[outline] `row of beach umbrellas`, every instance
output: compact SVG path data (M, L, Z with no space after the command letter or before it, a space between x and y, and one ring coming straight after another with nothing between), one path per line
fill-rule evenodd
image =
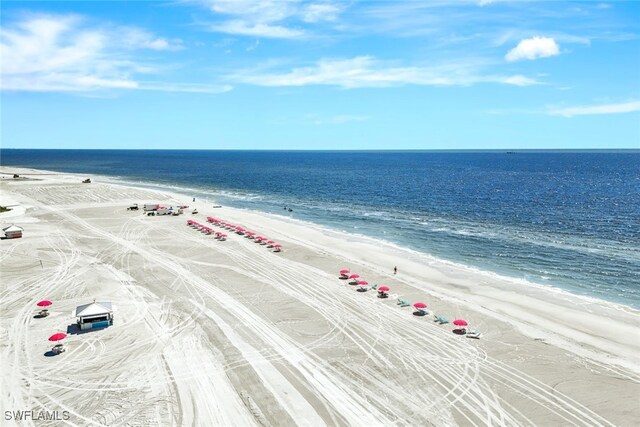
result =
M62 340L67 337L67 334L61 332L53 334L49 337L48 341L53 342L57 342ZM43 301L39 301L36 305L44 310L48 310L48 306L49 308L53 303L49 300L41 300Z
M277 252L281 251L282 245L277 243L274 241L253 231L247 229L241 226L226 222L220 219L212 217L207 217L207 221L212 224L221 227L238 234L243 235L247 238L253 240L257 243L262 245L266 245L267 248L273 248Z
M361 279L360 275L356 273L351 273L350 269L343 269L339 271L341 279L350 279L358 285L363 286L368 286L368 282ZM464 329L468 324L467 320L461 319L457 319L452 322L457 328L455 329ZM421 302L417 302L412 305L418 312L422 312L423 314L428 307L426 303ZM381 286L376 289L380 292L389 292L390 288L387 286Z
M362 287L365 287L369 285L368 281L362 279L360 275L356 273L351 273L349 269L343 269L339 271L341 279L349 279L355 284ZM389 292L390 288L386 286L377 287L377 291L384 293Z
M209 234L214 234L216 239L223 241L228 237L226 234L219 232L214 232L213 229L194 220L188 220L186 224L194 228L199 229L204 233Z

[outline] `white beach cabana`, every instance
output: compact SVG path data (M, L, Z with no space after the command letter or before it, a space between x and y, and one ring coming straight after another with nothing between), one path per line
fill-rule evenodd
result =
M79 306L72 312L72 316L76 318L77 325L82 330L106 327L113 324L113 314L114 308L111 302L95 302Z
M2 229L5 234L6 239L20 238L22 237L23 229L23 228L12 224L12 225L6 227Z

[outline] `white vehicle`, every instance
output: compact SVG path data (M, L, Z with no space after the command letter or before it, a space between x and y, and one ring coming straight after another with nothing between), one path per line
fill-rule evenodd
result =
M160 205L158 204L144 204L143 209L146 212L157 211Z

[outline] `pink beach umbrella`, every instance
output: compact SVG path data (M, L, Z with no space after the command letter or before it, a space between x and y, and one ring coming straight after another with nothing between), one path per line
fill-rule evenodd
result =
M273 247L278 248L282 248L282 245L278 244L277 244Z
M344 275L349 273L351 271L348 269L341 269L339 273Z
M53 304L52 303L52 302L48 300L44 300L37 303L37 306L42 307L47 307Z
M53 341L59 341L65 338L67 335L63 333L56 333L49 337L49 341L55 342Z
M468 322L462 319L457 319L452 322L455 326L458 326L463 327L468 325Z
M352 274L348 277L351 279L356 279L360 277L360 275L358 274Z
M363 280L359 281L356 283L359 285L364 286L368 285L368 282Z
M272 240L270 240L266 243L270 244L274 244L275 242Z
M418 302L413 305L416 309L417 309L421 310L427 308L427 306L426 304L421 302Z
M377 289L382 292L387 292L391 289L389 287L385 286L381 286L381 287Z

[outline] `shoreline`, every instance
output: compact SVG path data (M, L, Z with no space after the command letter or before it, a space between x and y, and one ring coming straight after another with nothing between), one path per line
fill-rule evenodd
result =
M577 387L562 388L580 403L592 402L598 391L578 384L606 385L627 396L614 403L602 401L595 406L621 426L633 419L634 397L640 383L638 331L640 312L631 307L551 289L458 264L389 243L274 214L228 207L217 209L202 201L192 202L188 195L127 185L92 174L93 184L80 184L81 174L55 173L40 181L4 181L0 194L22 200L30 224L41 233L68 222L81 251L87 251L90 259L110 260L114 255L109 251L96 255L85 235L90 235L144 258L108 265L121 276L133 276L134 282L160 296L165 292L199 309L208 320L198 321L205 332L212 320L244 355L253 354L246 346L257 341L246 322L238 322L238 317L249 319L241 305L256 307L251 322L262 325L264 335L285 333L279 338L273 335L274 352L280 339L296 336L296 342L316 341L325 333L320 325L326 322L341 331L357 326L358 335L371 334L371 340L352 348L349 340L342 344L352 357L344 360L354 373L371 361L373 351L378 359L407 357L400 350L410 349L440 370L450 362L437 358L439 353L474 354L472 364L481 376L497 364L507 366L521 377L528 375L549 387L557 381ZM266 234L285 245L285 252L272 257L251 242L234 235L228 242L218 244L183 225L189 214L176 218L151 218L123 212L123 206L132 201L142 204L155 193L160 200L181 201L201 211L195 218L201 220L211 214ZM429 308L453 318L462 316L484 332L480 342L452 335L447 327L436 327L430 319L420 319L397 307L393 301L396 297L428 302ZM392 286L390 301L378 301L344 286L335 276L338 269L346 267L362 273L370 282ZM171 267L169 273L185 288L202 300L197 302L145 279L143 272L162 259ZM331 360L338 357L334 346L295 355L302 360ZM507 403L527 411L526 399L501 390L506 385L500 381L493 392ZM389 388L402 384L412 396L426 392L427 384L410 386L394 374L386 373ZM370 322L380 316L388 326L389 343L374 337L381 327ZM276 325L289 325L293 318L305 328L284 333ZM26 235L18 244L49 244ZM461 423L457 410L447 406L443 411ZM252 299L253 285L264 298L264 303ZM417 339L426 339L429 345L413 348ZM359 373L361 381L373 381L370 373ZM541 423L551 422L546 412L536 419ZM498 380L492 374L484 379L491 385ZM335 299L337 306L326 300L325 291ZM319 417L326 420L316 403L312 403ZM142 296L139 304L148 304L154 300ZM223 306L212 306L211 298L224 302ZM299 368L294 359L286 359L294 370ZM263 372L263 383L276 374ZM326 364L315 366L329 376ZM487 391L473 390L491 400ZM418 372L432 369L426 363ZM249 362L259 372L262 365ZM333 401L331 409L342 413ZM371 384L372 391L385 389ZM48 204L50 200L60 200L58 205ZM390 271L397 264L398 276ZM356 354L370 346L362 357ZM112 284L115 293L122 285ZM283 304L286 310L273 309ZM16 309L7 307L10 316Z
M341 238L377 245L381 244L393 250L404 251L413 256L422 257L425 261L439 263L446 267L466 270L471 274L485 275L487 280L495 280L511 282L516 286L524 286L544 290L564 298L575 298L582 302L590 304L598 304L604 307L640 315L640 308L629 305L592 296L575 293L556 285L533 282L527 279L513 276L452 260L447 259L416 249L403 246L399 243L329 226L308 220L289 217L274 213L254 209L226 206L224 208L261 215L266 215L282 222L288 222L315 229L321 232L334 233ZM130 181L125 178L96 174L90 174L100 182L125 187L156 191L166 194L171 194L173 198L182 198L191 199L194 195L188 195L187 191L200 194L206 194L214 198L215 195L205 190L197 188L183 187L178 185L164 184L147 181ZM71 175L80 178L87 174L60 172L24 167L15 167L21 169L42 172L37 174L42 176L61 175ZM215 201L208 200L203 207L206 208Z

